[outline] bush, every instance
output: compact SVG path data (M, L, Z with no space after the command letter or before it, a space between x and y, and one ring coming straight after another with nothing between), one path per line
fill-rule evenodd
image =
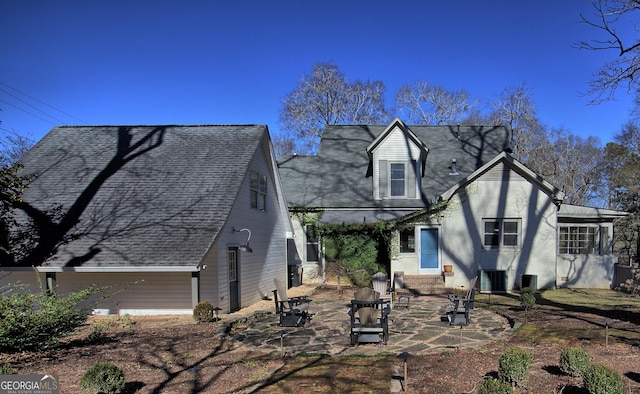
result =
M482 384L479 389L479 394L513 394L513 388L508 384L500 381L494 378L486 378Z
M536 299L534 290L530 287L526 287L521 289L520 298L522 305L528 304L527 308L534 308L536 304Z
M7 363L1 360L0 361L0 375L5 375L14 374L15 372L11 366Z
M586 371L584 375L584 386L590 394L623 394L623 382L620 375L615 371L603 365L599 365L591 365Z
M197 304L193 311L193 318L199 323L205 322L209 322L213 321L214 317L214 308L211 303L205 301Z
M513 386L518 385L525 380L528 375L533 355L522 349L513 347L507 350L499 359L499 367L498 376L501 381L512 385Z
M95 364L86 371L80 382L81 390L82 394L96 394L100 393L105 394L113 394L120 393L125 387L125 375L122 369L109 362L101 361Z
M346 276L351 283L359 287L365 287L369 285L371 278L376 272L381 271L381 267L376 263L377 259L377 247L374 241L366 234L348 234L325 239L325 255L329 263L328 269L337 274Z
M567 374L574 377L582 377L590 365L590 358L588 353L583 349L579 347L571 347L562 350L560 355L559 366L562 371Z
M74 291L65 296L51 295L42 290L34 293L27 286L19 285L9 285L0 300L0 351L15 352L26 350L42 350L56 346L60 338L69 334L76 328L85 323L92 308L84 303L90 297L102 290L94 286L88 288Z

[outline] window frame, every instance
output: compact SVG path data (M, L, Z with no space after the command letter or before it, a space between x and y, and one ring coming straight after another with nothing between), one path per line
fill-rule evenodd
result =
M267 176L260 172L255 170L250 170L250 207L257 210L265 212L267 203Z
M399 244L399 253L416 253L415 242L415 235L416 231L415 228L403 228L399 230L399 234L398 238ZM408 238L403 243L403 234Z
M388 161L388 194L389 198L407 198L407 162L392 161ZM402 178L394 178L394 166L402 166ZM402 184L402 194L394 194L394 183L398 184L401 180Z
M228 281L231 282L237 281L238 256L238 251L234 249L229 249L228 252Z
M486 218L482 220L483 247L486 249L513 249L521 247L522 237L522 227L520 218ZM510 227L515 224L515 233L511 227L509 232L505 230L508 225ZM488 230L487 225L493 223L493 229L490 233ZM491 241L487 242L489 238Z
M594 224L560 224L558 232L558 254L570 256L573 255L605 255L609 254L609 238L608 227Z

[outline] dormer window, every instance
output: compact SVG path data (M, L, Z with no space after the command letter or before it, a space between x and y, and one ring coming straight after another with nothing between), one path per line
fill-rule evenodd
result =
M420 199L420 182L425 170L426 157L428 152L426 145L397 117L383 132L378 135L372 143L368 145L366 151L371 163L366 176L373 176L373 198L377 200L394 199Z
M390 197L406 197L406 190L405 163L390 163L390 172L389 170L390 177L389 181L390 191Z

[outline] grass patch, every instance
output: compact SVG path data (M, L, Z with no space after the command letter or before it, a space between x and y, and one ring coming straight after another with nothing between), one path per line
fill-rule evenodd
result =
M537 307L551 310L602 309L615 309L619 310L640 308L640 297L636 297L620 292L604 289L571 289L564 288L560 289L548 290L541 291L535 295L538 303ZM504 294L476 294L476 302L495 309L506 309L521 308L521 302L519 293L508 293Z
M555 314L586 312L594 315L589 322L596 326L589 328L572 328L564 326L559 328L545 326L541 327L531 324L523 324L514 334L514 339L528 344L555 343L568 343L576 341L604 344L607 340L605 325L609 324L608 339L609 344L624 343L640 346L640 332L633 330L616 328L616 322L639 324L640 318L640 298L623 293L605 289L564 289L559 289L542 291L536 294L537 303L535 309L540 312L548 311ZM511 294L477 294L476 303L499 312L503 312L507 316L514 315L514 311L522 311L518 292Z

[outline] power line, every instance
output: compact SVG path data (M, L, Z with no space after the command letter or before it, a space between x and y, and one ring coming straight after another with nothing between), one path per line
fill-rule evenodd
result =
M0 85L2 85L13 90L14 91L48 107L56 111L74 119L86 125L90 124L89 123L71 114L53 106L16 88L9 85L5 83L0 81ZM51 115L41 110L36 108L32 105L23 100L18 98L2 89L0 89L2 91L17 99L30 106L61 123L65 123ZM11 105L27 113L40 119L41 118L19 108L14 105Z
M28 106L45 115L55 120L61 124L65 122L51 115L36 107L30 103L10 93L4 89L0 88L0 91L3 92L12 97Z
M10 106L11 106L34 117L39 119L50 124L54 126L56 126L56 124L49 120L23 109L5 100L0 98L0 102L3 102Z

